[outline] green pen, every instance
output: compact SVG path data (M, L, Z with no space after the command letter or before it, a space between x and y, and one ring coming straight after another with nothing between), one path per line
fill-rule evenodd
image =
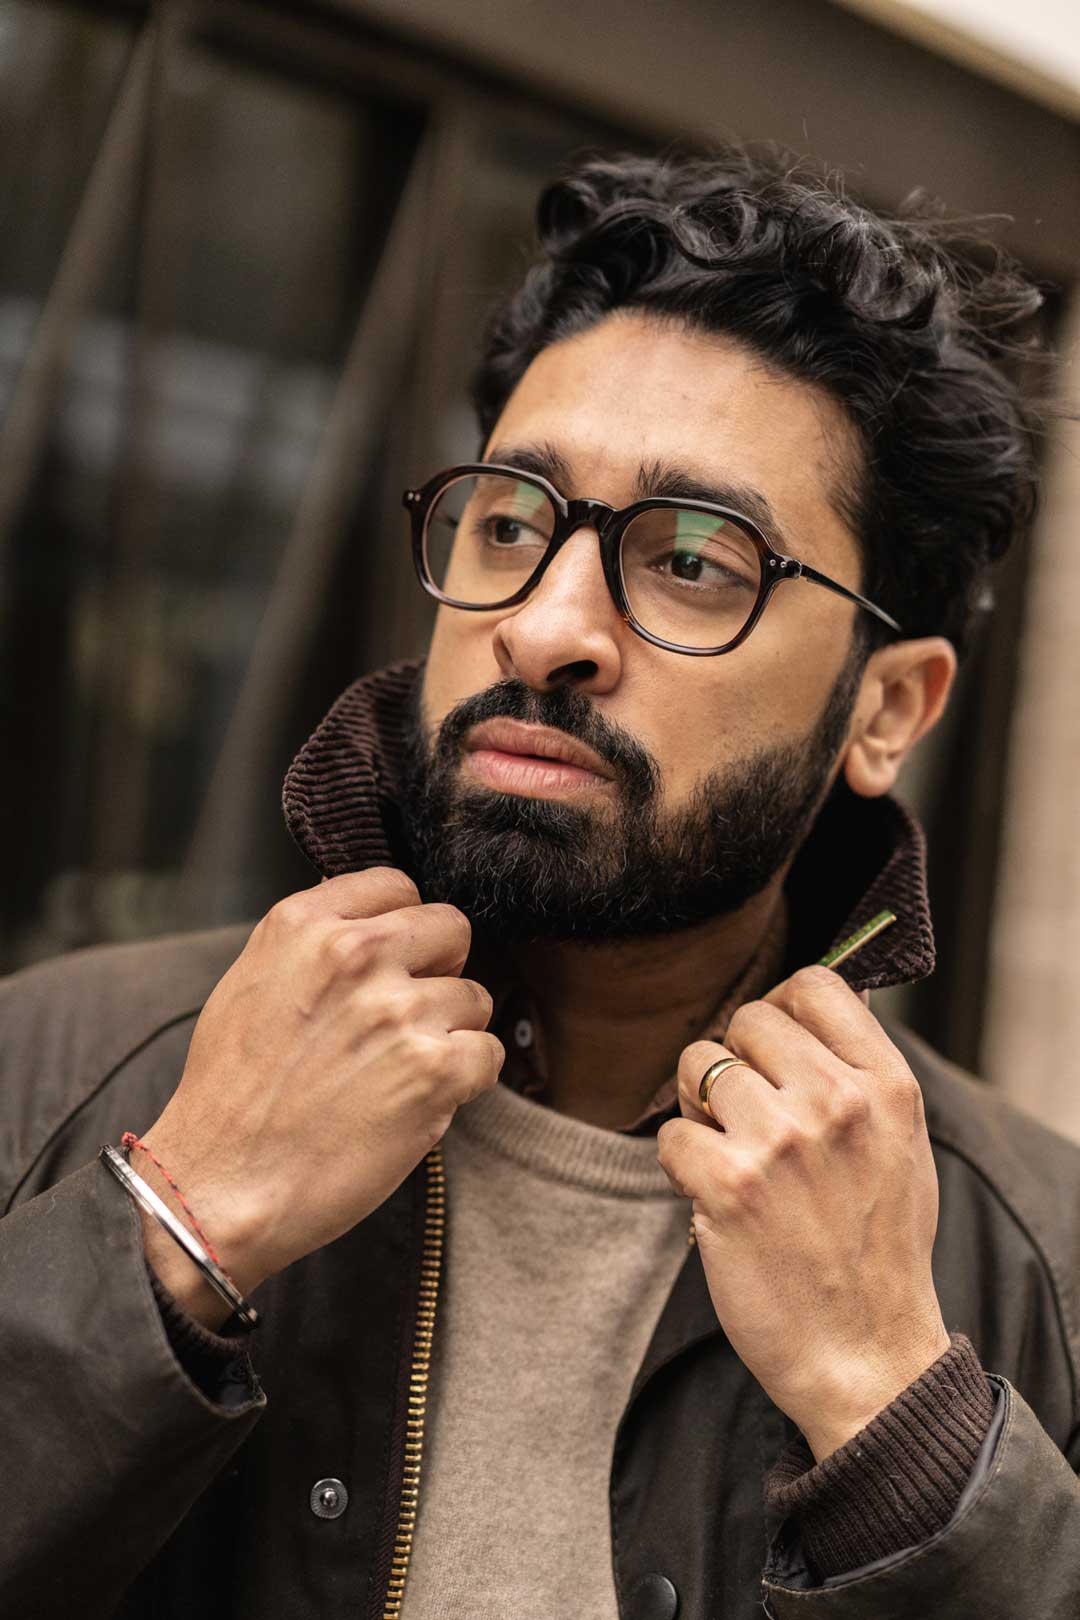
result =
M821 958L818 965L830 968L834 968L846 961L871 940L875 938L898 920L895 914L888 910L883 910L846 939L835 946Z

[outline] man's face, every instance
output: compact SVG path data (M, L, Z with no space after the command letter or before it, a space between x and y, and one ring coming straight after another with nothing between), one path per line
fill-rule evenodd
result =
M832 593L798 581L778 587L751 637L732 653L712 658L685 657L650 645L629 628L606 590L595 530L581 529L565 544L530 598L517 608L480 613L440 608L422 686L422 747L412 766L412 805L437 876L468 846L469 886L488 869L493 893L471 898L509 933L650 933L734 909L768 882L799 840L832 772L855 688L850 672L854 608ZM857 543L835 504L844 469L859 465L854 433L838 406L808 386L779 377L734 343L624 312L539 354L508 402L484 452L496 462L517 451L554 450L563 467L551 479L566 497L592 497L619 507L653 493L679 493L675 479L724 490L751 490L772 514L772 542L853 589L861 582ZM553 728L593 747L600 769L582 772L515 759L528 736L491 727L501 715ZM596 924L567 928L589 896ZM519 925L497 915L499 882ZM540 879L545 892L536 912L525 892ZM469 902L451 883L444 897Z

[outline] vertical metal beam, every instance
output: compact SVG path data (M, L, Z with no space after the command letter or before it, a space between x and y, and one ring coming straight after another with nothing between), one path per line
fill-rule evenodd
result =
M465 290L469 277L475 220L472 212L469 178L481 161L472 114L459 98L443 99L431 110L431 168L424 220L424 241L417 268L421 283L409 351L410 369L402 384L407 407L376 498L379 535L400 537L399 544L378 546L369 578L369 594L362 634L366 666L373 667L425 647L430 630L433 603L419 589L407 555L399 492L408 481L433 468L447 413L460 403L461 379L468 366L462 349L468 329Z
M147 608L161 526L157 478L152 451L158 346L173 317L176 267L168 250L167 214L173 205L172 165L188 161L178 149L169 108L171 69L185 45L192 19L188 0L156 0L150 35L149 89L138 178L138 235L135 265L135 301L128 384L114 492L107 583L111 631L100 672L98 729L95 739L95 801L90 807L89 865L100 878L142 864L153 774L153 755L139 720L140 705L149 702L145 687L156 649L147 646Z
M94 303L110 265L133 199L150 102L153 58L153 24L148 24L135 41L78 209L0 431L0 556L21 510L41 456L58 388L81 322Z
M229 875L242 868L248 855L248 831L262 796L280 735L281 717L299 676L349 518L360 469L369 464L373 446L383 424L387 398L401 388L415 340L417 321L426 283L425 260L436 138L429 135L421 144L401 196L349 348L316 457L274 585L185 866L182 902L185 915L202 919L229 913Z

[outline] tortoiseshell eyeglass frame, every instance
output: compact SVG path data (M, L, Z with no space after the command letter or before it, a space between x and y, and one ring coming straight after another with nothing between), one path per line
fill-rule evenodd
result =
M896 634L903 635L902 627L890 614L866 598L797 559L777 551L755 523L742 513L724 506L690 499L651 497L621 508L593 499L567 499L543 476L498 463L460 464L436 474L418 489L406 489L401 500L411 519L413 559L421 585L439 603L466 611L482 612L517 606L531 594L566 541L581 527L592 526L596 529L605 581L619 613L634 632L653 645L685 656L708 657L731 652L745 642L759 621L775 589L783 582L801 579L828 589L876 617ZM757 549L761 571L757 596L739 633L721 645L706 647L685 646L657 636L638 621L627 599L620 562L622 535L635 517L653 509L674 509L716 516L739 526ZM425 542L430 515L437 500L446 488L463 477L502 474L541 490L550 501L557 517L549 543L536 568L515 592L495 603L462 602L444 593L432 578L427 562Z

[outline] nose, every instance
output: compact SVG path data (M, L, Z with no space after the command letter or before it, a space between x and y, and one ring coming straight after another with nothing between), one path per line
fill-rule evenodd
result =
M493 633L493 650L503 676L518 678L535 690L548 690L571 683L594 695L612 690L621 676L626 627L608 589L601 562L596 527L582 525L561 547L529 599L498 621Z

